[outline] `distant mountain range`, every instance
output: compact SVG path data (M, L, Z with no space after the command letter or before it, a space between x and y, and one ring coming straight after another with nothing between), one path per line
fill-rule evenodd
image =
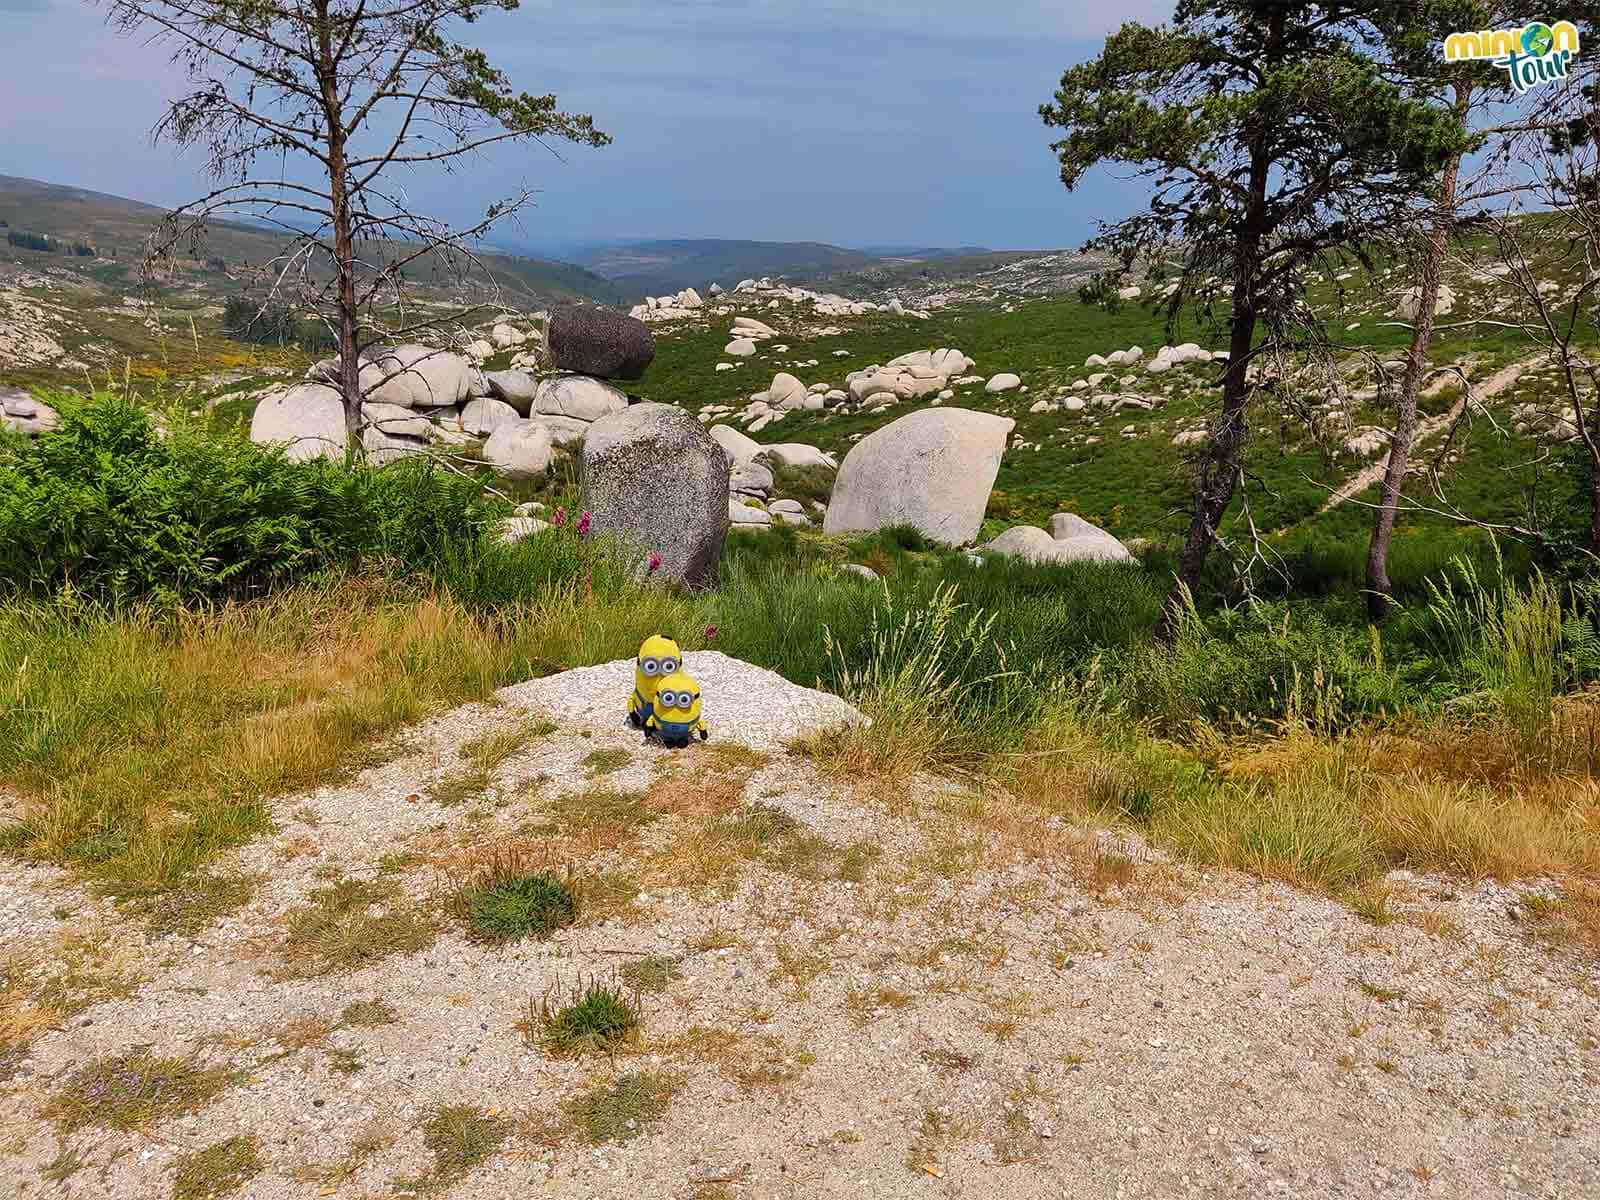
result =
M730 289L743 279L778 275L794 282L816 282L882 268L993 253L977 247L945 248L889 246L854 249L818 242L777 242L725 239L654 239L566 245L558 256L608 280L630 300L676 292L688 286L703 290L714 282Z
M725 239L651 239L578 242L569 240L497 238L488 259L496 278L518 303L539 305L580 298L608 304L632 304L647 295L664 295L689 287L705 290L713 282L730 289L743 279L771 276L865 296L907 286L929 287L990 271L1041 252L889 245L849 248L817 242L777 242ZM45 234L60 241L88 241L105 257L135 263L148 233L168 210L143 202L71 186L0 174L0 221L15 230ZM266 264L284 245L284 235L246 221L214 223L202 254L222 258L229 267ZM419 280L427 280L424 262L415 273Z

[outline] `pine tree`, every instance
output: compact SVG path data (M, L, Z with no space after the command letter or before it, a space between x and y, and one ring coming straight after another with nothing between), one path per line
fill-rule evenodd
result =
M1457 124L1389 81L1370 47L1377 41L1375 21L1394 19L1407 0L1345 4L1266 0L1182 0L1169 27L1127 24L1108 39L1100 56L1065 73L1053 102L1040 108L1046 125L1066 132L1054 145L1064 185L1071 191L1097 165L1128 166L1153 189L1148 209L1103 227L1098 242L1118 250L1125 270L1141 256L1164 256L1177 264L1177 287L1168 301L1172 318L1187 307L1226 312L1230 340L1218 411L1196 467L1192 509L1167 610L1168 629L1182 616L1185 594L1196 591L1243 474L1254 358L1265 348L1301 342L1315 319L1303 301L1303 272L1339 253L1356 253L1414 213L1415 203L1443 160L1461 144Z

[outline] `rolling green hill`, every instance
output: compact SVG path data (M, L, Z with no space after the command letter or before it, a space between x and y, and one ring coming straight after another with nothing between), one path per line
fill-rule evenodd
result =
M137 263L147 236L168 210L150 204L69 186L0 174L0 219L12 230L44 234L59 242L84 241L96 249L105 283L131 283L131 270ZM610 304L620 302L623 293L605 279L579 266L509 255L487 255L484 260L511 302L530 307L573 299L588 299ZM262 265L281 252L286 240L283 235L242 222L216 222L208 233L202 257L221 259L229 271ZM68 262L61 254L52 256L0 244L0 252L24 263ZM416 282L428 287L433 270L424 258L409 273ZM189 264L201 286L207 283L203 261ZM212 279L207 290L230 291L226 279ZM94 260L76 260L86 271ZM121 269L105 267L106 262L121 264Z

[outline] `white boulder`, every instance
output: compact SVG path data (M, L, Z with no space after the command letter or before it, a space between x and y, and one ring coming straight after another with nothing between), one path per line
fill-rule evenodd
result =
M534 479L547 470L553 457L553 443L549 430L537 421L520 421L501 425L492 432L483 448L483 459L505 478L516 480Z
M828 534L879 529L889 525L910 524L934 540L954 545L968 543L977 535L1014 420L990 414L951 408L927 409L900 418L860 440L842 461L826 515L825 530Z
M569 374L548 377L540 381L533 402L532 413L560 415L591 422L628 408L627 395L607 382L585 375Z
M319 383L300 383L283 392L265 397L256 405L251 424L251 440L259 444L278 444L284 446L287 458L302 461L320 457L332 459L342 458L345 452L347 435L342 397L333 387Z

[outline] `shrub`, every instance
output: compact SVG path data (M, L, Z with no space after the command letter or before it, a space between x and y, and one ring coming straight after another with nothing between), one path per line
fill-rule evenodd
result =
M300 324L298 314L291 306L272 302L259 302L248 297L236 296L226 301L223 318L223 332L232 339L258 345L281 346L295 345L298 340Z
M46 252L52 251L53 247L48 236L34 233L16 230L10 230L7 234L7 241L10 246L17 248Z
M1325 734L1348 727L1358 719L1392 711L1414 697L1400 673L1384 659L1381 644L1367 628L1340 627L1316 609L1261 602L1223 610L1204 619L1191 606L1174 639L1166 644L1146 641L1107 655L1106 684L1100 700L1124 707L1132 715L1150 720L1161 733L1182 734L1199 722L1265 727L1286 722L1306 724Z
M20 590L45 593L63 587L116 603L148 598L169 602L254 594L324 568L382 556L424 570L477 541L492 517L475 483L412 462L374 470L321 460L294 464L275 449L256 446L241 433L212 433L177 419L166 436L157 436L146 413L116 397L99 397L83 405L61 400L63 419L59 429L15 450L9 471L0 472L0 580Z

